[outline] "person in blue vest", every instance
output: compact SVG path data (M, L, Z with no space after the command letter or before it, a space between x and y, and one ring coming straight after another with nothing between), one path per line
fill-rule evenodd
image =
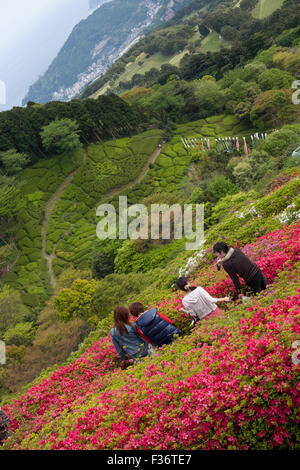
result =
M119 306L114 309L114 319L115 323L113 328L110 330L110 334L117 353L122 361L127 361L131 359L134 361L148 355L148 345L145 341L139 334L137 331L137 326L133 323L130 322L130 313L127 307Z
M144 340L156 347L160 347L165 344L169 344L173 342L175 338L175 335L182 335L182 331L174 326L169 318L158 312L158 308L153 308L149 310L145 311L145 308L143 304L139 302L135 302L129 306L129 310L132 315L137 318L136 323L138 333L139 333Z

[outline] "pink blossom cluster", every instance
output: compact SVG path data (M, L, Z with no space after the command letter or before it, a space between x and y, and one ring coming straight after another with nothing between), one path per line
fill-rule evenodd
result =
M266 278L268 285L272 283L280 272L291 269L300 259L300 220L295 226L285 226L273 232L268 233L260 237L253 243L245 245L242 249L245 254L260 267ZM216 276L215 267L211 267L204 272L201 271L200 275L196 278L195 283L200 282L204 282L204 286L206 286L209 293L214 296L234 293L234 287L230 278L223 272L221 281L215 282ZM241 278L241 285L245 284Z

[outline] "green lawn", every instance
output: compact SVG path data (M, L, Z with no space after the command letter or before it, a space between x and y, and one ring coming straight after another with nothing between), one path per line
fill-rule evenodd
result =
M269 16L275 11L283 5L284 1L285 0L259 0L259 1L252 14L254 18L262 19L267 17Z
M189 52L187 47L180 52L170 56L166 56L160 53L153 54L151 57L147 58L145 53L141 53L134 62L128 63L125 70L114 83L111 88L108 82L100 89L91 96L96 99L98 96L106 93L110 88L112 92L117 88L120 82L131 80L135 74L144 74L152 68L160 69L163 64L170 64L178 67L184 55ZM221 46L225 46L229 45L226 41L222 40L216 32L212 32L202 41L201 52L214 52L220 50ZM200 34L197 28L195 28L195 32L188 42L189 45L201 38Z
M135 62L128 63L125 70L119 77L114 84L112 88L116 88L121 81L130 81L135 74L139 74L143 75L152 68L160 69L163 64L170 63L173 56L165 56L160 53L157 53L146 59L146 54L142 53L136 58ZM107 82L104 87L97 91L93 96L95 98L105 93L109 86Z
M225 46L225 41L221 40L217 32L211 32L202 42L202 46L201 48L202 52L206 53L207 52L215 52L219 51L222 45Z

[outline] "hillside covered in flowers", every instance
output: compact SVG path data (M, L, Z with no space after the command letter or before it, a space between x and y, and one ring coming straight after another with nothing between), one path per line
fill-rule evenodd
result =
M155 303L161 312L169 316L185 333L171 345L156 350L155 355L125 367L116 354L109 335L112 319L111 315L99 322L97 327L64 364L47 370L16 398L2 407L11 419L13 432L4 445L4 449L98 450L105 449L244 449L298 449L300 445L299 420L299 362L297 352L297 342L300 338L300 298L299 277L300 255L300 223L295 215L298 209L299 180L297 170L275 180L262 198L229 211L231 215L208 230L203 251L196 254L193 260L180 258L161 273L161 277L140 298L151 307ZM211 246L221 233L226 234L225 225L231 221L231 237L227 240L237 246L235 238L239 239L241 248L262 270L267 278L268 289L255 297L249 297L231 302L222 308L222 313L200 322L192 329L188 316L180 311L182 296L170 286L169 279L180 269L189 275L193 284L204 286L212 296L232 296L233 285L222 269L219 273L213 263Z

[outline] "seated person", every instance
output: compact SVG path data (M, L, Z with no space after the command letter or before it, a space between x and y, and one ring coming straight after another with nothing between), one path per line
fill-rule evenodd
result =
M110 334L117 353L122 360L126 361L130 359L135 360L148 354L148 345L140 335L137 330L137 326L129 321L130 313L128 309L122 305L114 309L114 318L115 322L114 327L110 330Z
M137 302L129 306L130 313L137 318L136 325L137 325L137 329L140 334L148 343L152 343L154 346L159 347L163 345L172 343L174 339L174 335L182 335L182 332L172 324L171 320L166 316L158 312L158 308L153 308L147 311L146 312L143 303Z

